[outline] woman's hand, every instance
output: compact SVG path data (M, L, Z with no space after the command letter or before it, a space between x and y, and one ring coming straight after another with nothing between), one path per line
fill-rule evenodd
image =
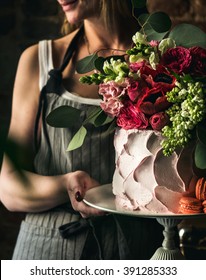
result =
M81 216L85 218L91 216L99 215L103 215L106 213L105 212L94 208L87 205L82 201L85 195L86 191L90 189L99 185L98 182L91 178L86 172L82 171L78 171L66 174L66 178L67 182L66 185L67 189L73 209L81 214Z

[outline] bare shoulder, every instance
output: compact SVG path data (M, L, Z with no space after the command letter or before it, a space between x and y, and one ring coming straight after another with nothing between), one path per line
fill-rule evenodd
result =
M25 66L30 67L35 70L37 67L38 69L38 44L34 44L36 45L33 45L24 50L20 58L18 67L22 66L22 63L24 67Z
M38 51L38 45L34 45L27 48L22 54L19 60L15 80L13 92L12 111L11 121L10 128L10 135L23 140L23 138L30 138L31 136L35 118L38 106L40 90L39 89L39 74ZM19 131L19 125L22 128Z

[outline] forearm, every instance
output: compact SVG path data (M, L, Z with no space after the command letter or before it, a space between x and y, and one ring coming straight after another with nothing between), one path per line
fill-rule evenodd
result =
M70 200L67 192L66 185L65 175L55 176L44 176L33 173L32 172L22 171L24 176L22 177L8 162L4 162L1 173L0 180L0 197L2 202L10 211L29 212L37 212L47 210Z

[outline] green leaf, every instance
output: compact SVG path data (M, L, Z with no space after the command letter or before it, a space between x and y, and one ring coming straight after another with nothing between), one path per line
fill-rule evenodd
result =
M133 8L138 8L136 9L141 8L142 8L146 6L146 4L147 0L132 0L132 4Z
M114 131L115 130L117 126L116 122L116 118L115 117L109 126L106 132L107 135Z
M89 72L95 69L95 61L98 57L96 53L95 53L93 54L92 54L78 61L77 64L76 69L77 73L82 74L88 73Z
M156 12L152 14L143 14L139 16L138 21L144 30L150 26L155 32L160 33L168 32L170 30L171 26L172 25L171 20L167 14L163 12Z
M94 64L95 68L96 69L101 72L103 72L103 67L105 60L105 58L103 57L99 57L95 60Z
M101 114L102 110L101 107L93 107L95 108L91 108L88 112L87 117L84 122L83 124L85 124L89 123L94 124L97 117Z
M167 14L163 12L157 12L152 14L151 14L148 20L148 22L155 31L159 33L167 32L171 27L172 23L171 24L171 20Z
M105 125L112 122L113 120L114 119L110 117L103 111L101 111L99 115L98 115L94 121L94 125L97 127Z
M196 132L198 140L203 144L206 145L206 129L205 125L201 124L198 124L196 127Z
M188 48L194 46L199 46L205 48L206 46L206 34L199 28L193 25L184 23L176 26L173 29L170 33L169 36L170 39L171 37L175 41L177 45L186 47Z
M81 126L79 130L77 132L73 137L69 144L67 150L65 151L71 151L76 149L82 146L83 143L86 136L87 132L86 128L83 126Z
M195 150L195 163L197 168L202 169L206 169L206 145L205 145L199 141L198 140Z
M47 122L50 126L63 128L72 126L75 124L80 123L80 113L81 111L75 108L65 105L64 105L57 108L50 112L46 119Z
M168 32L159 33L154 30L149 24L146 24L144 27L144 31L143 31L147 37L148 42L149 41L153 40L160 41L165 37Z

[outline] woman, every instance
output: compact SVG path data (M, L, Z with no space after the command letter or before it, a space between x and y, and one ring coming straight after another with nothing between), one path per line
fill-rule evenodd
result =
M76 62L82 58L100 49L126 50L130 47L131 39L137 28L137 24L131 13L131 0L58 0L70 25L78 26L75 31L59 39L52 41L44 41L27 49L22 55L19 62L14 89L12 115L9 135L20 147L21 162L24 176L20 176L10 161L5 157L2 168L0 186L0 194L1 200L8 209L12 211L29 212L22 224L15 249L13 259L138 259L149 258L160 243L158 233L154 239L148 235L156 227L161 236L162 229L151 220L140 220L129 217L108 215L101 211L87 206L82 200L86 191L96 186L111 182L114 166L113 135L105 136L104 130L89 128L89 133L83 147L70 153L66 152L67 145L75 130L64 129L50 127L46 124L45 117L52 109L62 105L69 105L82 110L82 118L90 107L99 105L98 90L96 86L87 86L79 83L80 75L75 72ZM145 250L145 244L151 239L151 246Z

